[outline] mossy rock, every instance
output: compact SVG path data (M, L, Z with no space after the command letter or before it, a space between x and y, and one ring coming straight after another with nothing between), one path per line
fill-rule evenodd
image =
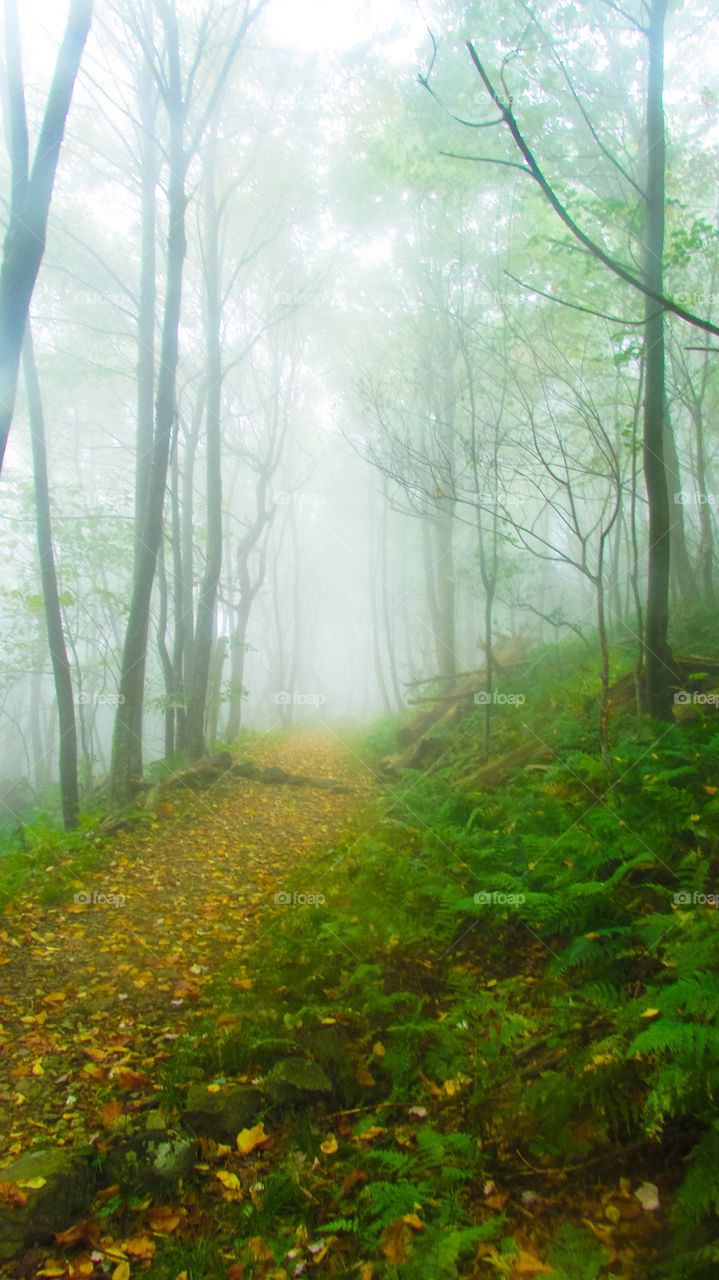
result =
M256 1123L258 1116L265 1104L265 1099L261 1090L252 1086L237 1085L212 1093L208 1085L192 1085L188 1092L186 1109L181 1118L182 1127L191 1133L225 1143L234 1143L238 1133Z
M352 1036L345 1026L336 1025L308 1026L298 1031L297 1036L302 1048L312 1053L314 1059L327 1073L331 1079L334 1091L343 1105L351 1106L367 1097L366 1088L362 1088L358 1085L356 1075L357 1064L350 1050Z
M118 1183L123 1194L130 1195L156 1190L158 1185L170 1186L187 1177L194 1167L198 1152L197 1144L192 1138L172 1135L166 1132L151 1131L134 1136L111 1151L104 1162L103 1173L108 1183Z
M0 1260L9 1259L34 1244L50 1242L57 1232L64 1230L85 1215L92 1201L94 1177L88 1156L70 1150L56 1149L27 1153L0 1170L0 1183L17 1183L42 1182L39 1186L22 1186L17 1189L20 1195L28 1198L25 1203L13 1206L0 1202Z
M332 1093L332 1083L324 1070L318 1063L299 1057L288 1057L276 1063L265 1078L264 1089L271 1101L278 1104L305 1105L317 1101Z
M239 1032L231 1032L218 1042L219 1058L223 1072L227 1075L240 1074L251 1068L259 1067L263 1071L267 1070L279 1060L298 1052L295 1041L285 1036L274 1036L268 1035L252 1040L245 1031Z

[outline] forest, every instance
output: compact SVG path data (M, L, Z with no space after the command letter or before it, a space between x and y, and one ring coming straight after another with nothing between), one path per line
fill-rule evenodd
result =
M322 1280L715 1280L719 1275L719 435L719 9L708 0L13 0L3 0L0 39L0 524L5 567L0 584L0 1276L12 1280Z

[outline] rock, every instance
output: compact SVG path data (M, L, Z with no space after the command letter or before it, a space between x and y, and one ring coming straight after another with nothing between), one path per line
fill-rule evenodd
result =
M313 782L314 787L328 791L335 794L349 794L349 788L336 779L327 778L325 779L318 779Z
M291 775L285 770L277 766L270 766L262 770L261 779L264 783L271 784L283 784L288 782Z
M263 771L256 765L249 761L242 761L232 766L231 773L236 776L251 780L261 780Z
M308 1026L298 1031L297 1035L301 1046L311 1052L315 1061L327 1072L332 1082L334 1094L344 1105L349 1106L366 1096L366 1090L359 1087L357 1081L357 1066L355 1058L350 1051L351 1035L347 1029L338 1024L319 1026Z
M324 1070L316 1063L300 1057L291 1057L280 1060L270 1071L264 1080L265 1092L272 1101L279 1104L307 1104L318 1100L332 1091L332 1084Z
M64 1230L86 1214L92 1200L93 1182L90 1163L86 1156L71 1150L58 1149L27 1153L11 1164L0 1169L0 1183L16 1183L44 1179L43 1185L35 1188L19 1187L20 1194L27 1197L26 1203L12 1207L0 1200L0 1260L11 1258L32 1244L50 1242L56 1232Z
M195 1135L211 1138L219 1142L234 1143L238 1132L255 1124L259 1113L265 1104L265 1099L260 1089L244 1085L236 1085L218 1092L210 1092L207 1085L196 1084L188 1090L187 1107L181 1118L182 1127Z
M109 1183L118 1183L123 1193L129 1195L156 1190L159 1184L170 1186L191 1173L197 1158L198 1148L194 1139L182 1136L177 1138L166 1132L153 1131L136 1135L117 1147L108 1154L104 1164L104 1174Z
M167 1126L165 1118L161 1112L157 1110L149 1110L146 1116L144 1126L146 1131L150 1131L165 1130Z
M153 810L173 792L202 790L209 787L226 774L230 773L233 768L232 756L225 751L212 756L204 757L181 770L162 779L150 788L143 802L146 809Z
M295 1055L298 1050L296 1041L287 1037L278 1037L266 1036L259 1040L248 1039L247 1030L239 1032L230 1032L218 1045L222 1070L228 1076L245 1073L248 1069L266 1071L280 1059Z

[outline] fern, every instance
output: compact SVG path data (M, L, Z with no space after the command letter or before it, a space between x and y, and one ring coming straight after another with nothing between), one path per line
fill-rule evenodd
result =
M719 1216L719 1184L717 1180L717 1168L719 1168L719 1123L715 1122L706 1134L694 1148L691 1158L691 1167L678 1193L675 1205L675 1211L680 1227L680 1239L687 1239L698 1222L709 1213Z
M414 1183L405 1180L399 1180L395 1182L385 1181L369 1182L363 1190L363 1198L369 1201L374 1230L381 1231L385 1226L406 1214L413 1212L415 1204L420 1203L432 1193L429 1186L426 1182Z

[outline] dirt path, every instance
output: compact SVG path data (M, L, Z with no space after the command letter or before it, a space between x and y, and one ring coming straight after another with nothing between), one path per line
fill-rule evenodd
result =
M245 943L245 927L283 890L286 874L313 849L338 837L357 802L358 771L332 734L312 730L251 750L252 759L316 778L336 778L353 788L345 795L308 787L271 786L233 777L196 796L183 814L166 805L156 825L118 835L102 865L76 886L85 896L106 895L110 901L71 902L45 908L27 898L18 899L0 920L0 1163L26 1150L44 1130L53 1143L83 1143L104 1124L108 1106L145 1104L157 1066L167 1059L174 1040L212 1009L207 987L218 967L236 958L238 984L252 981L251 954Z

